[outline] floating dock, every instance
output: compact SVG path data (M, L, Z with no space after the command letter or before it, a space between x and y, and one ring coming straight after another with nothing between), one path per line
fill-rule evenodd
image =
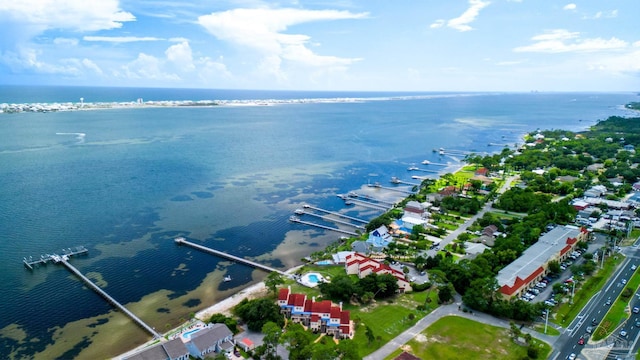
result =
M224 258L241 263L256 268L269 272L276 272L280 274L288 277L289 275L283 271L249 260L217 250L206 247L186 240L187 239L183 237L179 237L174 239L175 243L179 245L186 245L201 251L220 257Z
M314 216L327 221L341 224L354 227L363 231L364 227L360 225L354 224L350 222L338 219L329 218L328 216L314 213L313 212L305 211L301 209L296 209L295 214L298 215L305 215Z
M289 221L306 225L317 227L328 230L334 231L353 236L358 236L359 234L349 231L337 228L335 228L311 222L304 221L299 218L296 216L290 216Z
M70 257L80 255L86 255L89 251L83 246L78 246L73 248L62 249L62 255L54 254L48 254L42 255L38 258L29 257L29 259L23 257L23 264L30 270L34 270L35 267L48 264L49 262L58 263L59 261L58 259L64 256Z
M367 224L369 221L362 219L345 215L340 213L331 211L316 207L310 205L304 204L303 207L306 208L316 211L317 211L337 216L362 223Z

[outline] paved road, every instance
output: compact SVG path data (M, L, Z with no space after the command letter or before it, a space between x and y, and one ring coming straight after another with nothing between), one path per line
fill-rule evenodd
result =
M441 318L447 316L459 316L490 325L506 328L510 328L509 321L496 318L488 314L475 312L471 313L458 310L462 300L459 295L456 295L456 301L451 304L441 306L423 318L418 321L415 325L396 337L374 352L363 359L366 360L376 360L383 359L402 346L435 322ZM539 333L528 328L523 328L522 332L531 334L535 338L553 345L557 339L557 336L552 336Z

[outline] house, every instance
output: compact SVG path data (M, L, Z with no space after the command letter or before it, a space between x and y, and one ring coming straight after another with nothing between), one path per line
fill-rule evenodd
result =
M401 353L401 354L394 358L394 360L421 360L421 359L405 351Z
M485 235L490 237L494 237L498 229L496 225L491 224L491 225L486 226L482 231L482 235Z
M136 353L129 357L124 358L127 360L189 360L189 351L183 342L179 337L165 342L156 344L146 348L141 351Z
M489 170L487 168L481 167L482 168L478 168L475 172L475 176L482 176L487 177L489 173Z
M596 185L585 191L584 196L587 197L600 197L606 194L607 190L607 188L603 185Z
M636 192L640 191L640 182L637 182L632 185L632 186L633 191L637 191Z
M186 343L186 346L192 356L201 359L205 359L210 353L231 352L235 344L233 339L233 335L226 325L218 323L194 333L191 336L191 340Z
M516 296L520 296L542 279L546 275L549 262L555 260L562 261L569 257L579 241L587 240L588 232L586 229L569 226L557 226L539 239L536 243L532 245L522 253L522 255L504 268L500 270L496 278L499 286L499 292L506 298L510 298Z
M389 233L388 229L385 225L381 225L380 227L369 233L369 238L365 241L370 246L372 250L377 252L381 251L389 245L392 241L392 237Z
M427 204L424 204L417 201L410 201L405 205L404 209L404 213L414 215L415 217L422 218L426 217L428 213L427 211L428 207Z
M370 254L371 250L370 246L367 242L363 241L354 241L351 245L351 249L355 252L365 254Z
M254 342L249 339L250 338L245 337L238 341L236 341L236 344L240 347L246 352L250 351L256 348Z
M397 280L398 288L398 292L405 292L413 290L408 280L406 280L403 272L394 269L387 265L358 253L352 255L347 257L345 265L345 270L348 275L358 275L359 278L363 278L372 273L376 273L377 275L390 274L394 276Z
M278 301L282 314L293 322L299 323L313 331L332 336L337 339L352 339L355 331L355 324L350 318L350 312L342 309L342 302L338 305L333 304L330 300L323 300L318 302L313 298L309 299L306 294L301 294L291 293L290 288L283 288L279 290Z

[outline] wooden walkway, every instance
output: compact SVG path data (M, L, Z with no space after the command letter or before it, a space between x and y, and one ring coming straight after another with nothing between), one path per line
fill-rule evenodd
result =
M249 260L233 255L220 251L213 249L188 241L183 237L179 237L174 239L175 243L179 245L186 245L201 251L217 256L248 265L252 267L260 269L269 272L275 272L280 274L284 276L290 276L283 271Z

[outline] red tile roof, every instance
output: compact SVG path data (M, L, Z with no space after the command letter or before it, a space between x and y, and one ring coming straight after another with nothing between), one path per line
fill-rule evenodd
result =
M279 291L278 301L279 300L280 300L284 301L288 299L289 293L289 289L287 288L281 288Z
M339 319L341 316L341 311L339 307L332 307L330 313L330 318L335 319Z
M291 294L289 297L288 305L298 306L300 307L304 306L305 298L306 300L306 295L302 294Z
M500 288L500 292L506 295L512 295L518 291L523 285L527 284L545 271L542 267L539 267L531 274L525 279L521 279L521 278L517 276L513 286L509 287L508 285L504 285Z
M341 319L340 323L343 325L347 325L350 324L350 312L348 311L342 311L341 314Z

